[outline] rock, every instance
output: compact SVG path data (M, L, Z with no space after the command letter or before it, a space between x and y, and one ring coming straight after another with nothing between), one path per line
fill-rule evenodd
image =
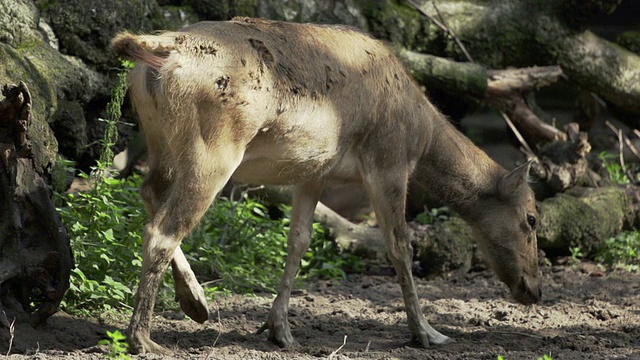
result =
M60 49L63 53L78 57L100 71L107 71L119 65L116 56L107 50L111 40L117 33L126 29L147 32L165 27L165 20L160 8L154 0L114 1L92 0L69 0L65 1L48 1L44 3L43 15L48 21L59 40Z
M426 225L420 224L414 221L409 223L410 234L412 243L414 247L415 259L419 262L421 270L427 275L436 275L456 270L463 272L467 272L471 268L475 250L475 243L472 238L470 229L466 223L459 218L452 217L446 221L438 221L431 225Z
M32 0L0 0L0 42L8 44L17 47L21 44L26 43L34 39L39 39L40 37L38 30L39 15L38 10Z
M538 245L548 253L566 253L569 248L579 246L584 256L592 255L598 248L602 246L607 238L614 236L621 231L632 226L637 222L638 200L637 190L631 187L627 188L610 186L612 187L592 188L575 187L566 192L545 200L541 204L541 226L538 231Z

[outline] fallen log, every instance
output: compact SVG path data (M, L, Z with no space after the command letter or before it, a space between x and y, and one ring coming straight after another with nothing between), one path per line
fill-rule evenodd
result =
M585 256L593 255L606 239L626 230L638 225L640 213L640 188L632 186L623 187L612 186L598 188L574 187L566 192L540 202L541 213L540 226L538 230L538 247L549 255L568 255L571 248L579 247ZM466 271L475 265L476 254L474 242L469 227L460 219L454 216L446 220L438 220L432 225L424 225L414 221L409 223L414 249L414 259L418 264L421 274L428 276L456 270ZM377 228L351 223L322 204L318 205L315 219L330 229L330 234L342 250L370 259L378 260L386 258L386 251L383 238Z

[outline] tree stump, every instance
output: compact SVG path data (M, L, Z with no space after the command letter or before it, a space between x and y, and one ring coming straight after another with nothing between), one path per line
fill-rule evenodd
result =
M10 321L30 321L34 324L44 323L48 317L55 313L69 285L70 272L73 266L73 259L70 247L69 238L52 201L50 188L44 179L48 175L39 173L35 163L28 132L30 125L31 95L26 85L22 82L18 85L11 84L3 86L2 93L5 98L0 103L0 289L0 326L10 327Z

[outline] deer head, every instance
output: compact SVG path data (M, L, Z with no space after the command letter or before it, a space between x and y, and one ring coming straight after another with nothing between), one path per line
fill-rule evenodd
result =
M473 218L469 219L483 256L485 260L501 281L507 285L516 301L528 305L538 302L541 297L541 284L538 265L538 255L536 229L539 224L539 217L533 192L527 183L530 163L526 163L500 178L496 185L495 194L484 201L479 201Z

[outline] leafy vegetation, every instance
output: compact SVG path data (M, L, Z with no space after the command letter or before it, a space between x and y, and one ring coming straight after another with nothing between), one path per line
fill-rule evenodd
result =
M570 247L569 250L570 251L572 260L577 263L580 263L583 259L585 255L584 254L581 247L579 246L573 246L575 247Z
M72 272L70 288L63 303L67 311L103 311L114 307L125 308L132 303L132 285L137 282L141 268L141 232L147 218L137 189L141 182L139 177L126 180L104 178L94 183L92 191L58 195L58 201L61 205L59 210L70 237L71 247L75 256L76 267Z
M129 345L126 341L126 336L117 330L113 331L114 332L108 331L107 332L108 339L104 339L99 341L98 345L104 345L109 346L109 351L107 354L107 359L130 360L131 358L128 354L128 349Z
M195 272L208 280L208 291L218 291L251 292L257 290L274 292L283 271L286 258L287 237L290 220L290 206L281 205L277 208L285 215L270 219L268 207L250 197L248 191L243 191L238 200L230 200L222 196L204 217L200 225L183 243L183 249ZM310 249L302 260L301 273L302 277L318 277L330 279L344 278L347 265L359 266L360 260L351 255L339 253L333 242L327 240L325 230L318 224L314 224Z
M143 180L139 175L126 180L104 178L89 192L60 195L58 199L65 202L59 209L70 236L77 267L72 271L71 286L63 305L70 312L98 312L113 308L128 308L132 303L133 293L131 289L137 284L141 268L142 229L148 220L138 190ZM280 209L285 215L272 220L266 206L250 197L245 191L239 200L230 200L221 196L205 215L200 225L182 244L183 251L209 294L234 291L244 293L256 291L275 291L285 263L290 207L281 205ZM361 261L352 255L339 253L334 243L328 240L324 229L318 224L314 224L312 243L302 262L301 277L319 277L329 279L340 279L346 275L345 269L359 269ZM158 301L159 306L170 306L172 279L168 275Z
M595 260L601 262L609 266L625 268L632 271L638 271L640 268L640 232L636 231L626 231L606 240L604 245L597 252Z
M449 207L443 207L441 208L425 209L425 211L421 213L416 216L415 220L422 224L431 225L437 222L437 221L446 220L451 216Z
M68 311L77 312L107 310L114 307L127 307L132 301L131 284L135 283L138 271L141 267L140 249L141 245L140 231L147 220L141 200L137 193L140 183L139 179L123 180L111 179L107 175L113 154L111 149L117 140L117 125L121 115L120 110L126 91L126 69L131 68L131 63L124 63L124 70L119 75L118 84L112 94L112 99L107 108L107 119L100 119L106 123L105 133L101 143L102 147L101 155L91 174L80 174L91 186L91 190L84 193L57 194L56 200L62 218L70 237L71 247L75 254L76 268L72 270L70 289L62 305Z
M606 152L601 152L598 157L602 161L602 165L607 172L610 178L614 183L623 185L628 184L631 182L629 178L626 173L626 169L616 160L618 158L614 155Z

